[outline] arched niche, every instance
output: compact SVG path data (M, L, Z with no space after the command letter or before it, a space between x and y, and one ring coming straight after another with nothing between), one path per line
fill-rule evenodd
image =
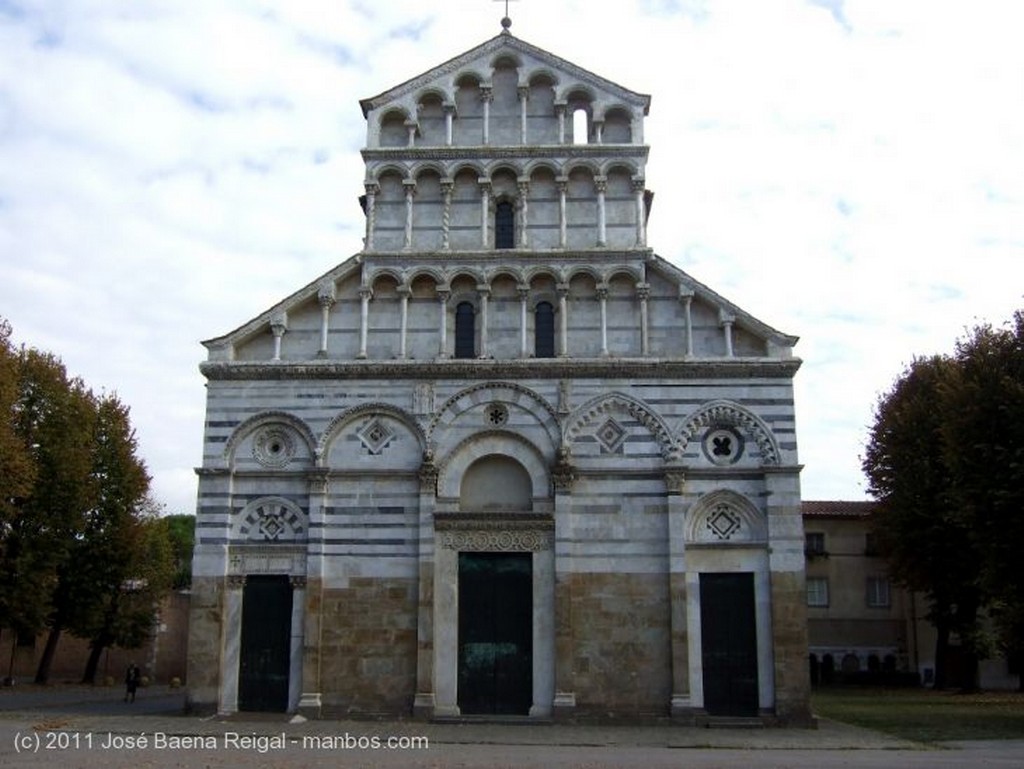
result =
M695 502L687 516L684 531L685 541L689 544L720 545L767 544L767 523L764 515L748 498L732 490L722 489L708 493Z
M516 511L528 512L532 510L533 483L529 473L518 460L503 454L490 454L474 460L466 469L460 481L459 510L465 512Z
M462 481L471 465L481 458L498 455L510 459L522 467L529 478L531 499L542 499L550 497L550 486L548 464L540 450L532 443L520 435L504 430L489 430L471 436L460 443L440 462L437 489L439 497L454 498L462 492Z

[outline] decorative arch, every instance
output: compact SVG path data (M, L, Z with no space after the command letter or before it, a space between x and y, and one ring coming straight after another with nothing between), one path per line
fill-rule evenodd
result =
M565 445L570 445L578 437L585 427L602 415L607 415L614 409L623 409L648 429L659 444L664 459L674 459L679 453L678 446L672 437L671 432L661 417L641 401L629 395L618 392L612 392L595 397L578 407L566 421L563 433Z
M610 283L616 276L623 275L629 279L638 283L643 281L643 275L640 269L624 266L618 266L610 269L603 275L603 282Z
M548 401L531 389L517 383L490 381L477 384L466 388L450 397L437 411L426 430L427 440L433 445L438 430L453 423L459 416L482 402L480 393L488 392L491 399L520 406L535 416L548 434L552 444L552 453L560 445L561 433L559 426L557 413ZM532 408L525 406L531 404Z
M506 276L514 280L518 284L523 283L523 274L521 270L515 267L508 265L501 265L490 268L485 271L485 282L490 285L499 277Z
M433 280L438 286L447 284L447 277L442 269L423 265L414 266L408 273L406 282L410 285L418 279L422 277L428 277Z
M442 164L432 161L426 161L416 164L410 169L409 178L417 182L421 176L425 174L435 174L442 180L446 178L446 171Z
M601 175L600 170L600 166L596 162L585 159L577 159L571 161L565 165L564 173L567 177L574 172L581 171L589 174L593 177Z
M555 267L548 265L540 265L531 267L526 270L524 275L525 283L529 284L538 277L545 276L552 278L556 283L563 283L565 277L563 273Z
M607 162L602 167L602 171L603 175L607 176L617 171L621 171L627 174L632 178L640 173L638 164L625 161L617 158Z
M386 415L396 420L408 428L418 440L421 451L425 451L427 446L427 437L423 429L417 421L409 412L390 404L374 402L359 405L346 410L339 414L330 421L322 433L317 448L318 459L322 461L327 455L328 449L345 426L352 421L366 415Z
M450 269L447 274L447 282L452 285L458 278L463 277L468 279L474 283L474 286L485 282L485 276L482 270L463 265L459 265Z
M604 277L598 269L592 265L583 264L585 265L576 265L569 268L565 276L566 282L570 282L575 276L583 274L592 277L597 284L602 283Z
M304 421L287 412L274 410L262 412L247 419L237 426L225 443L222 458L227 463L233 462L238 446L246 437L262 427L273 425L286 425L299 435L304 442L310 455L317 456L315 452L317 443L312 431Z
M486 430L465 438L438 462L438 483L437 488L439 497L454 497L458 496L463 475L470 465L478 459L490 455L506 456L518 462L527 472L531 479L533 498L541 498L550 496L549 468L543 452L535 445L520 434L506 430Z
M384 266L379 266L372 270L367 277L367 285L372 289L380 278L386 277L392 279L400 286L404 284L405 280L405 275L403 271L394 267Z
M557 177L561 171L558 165L546 159L535 159L525 164L522 170L522 176L532 179L535 173L542 170L548 171L553 175Z
M687 544L697 543L721 545L767 543L767 523L764 515L750 499L732 490L721 489L704 494L692 506L686 517L684 527L684 537Z
M707 429L716 426L736 428L746 433L757 445L761 456L762 465L778 465L780 461L779 447L769 427L758 417L737 403L725 400L717 400L705 404L687 418L679 432L681 448L685 451L691 442Z
M473 174L478 179L485 174L485 169L483 165L476 162L466 161L462 161L451 167L450 171L450 175L452 179L466 172Z
M295 502L280 496L266 496L251 501L233 517L231 531L231 540L238 543L297 542L306 540L308 535L308 516Z
M528 84L532 86L539 80L545 80L554 87L558 85L559 81L558 72L546 67L541 67L532 70L528 73L527 80Z
M370 184L377 183L379 184L380 180L386 176L395 176L404 181L407 177L407 170L403 165L395 163L389 163L374 168L372 174L366 183Z

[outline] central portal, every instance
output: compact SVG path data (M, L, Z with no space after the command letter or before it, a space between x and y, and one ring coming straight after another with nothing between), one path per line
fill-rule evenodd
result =
M532 648L533 582L532 553L477 552L460 552L458 558L459 602L458 677L458 705L462 714L528 715L532 702Z

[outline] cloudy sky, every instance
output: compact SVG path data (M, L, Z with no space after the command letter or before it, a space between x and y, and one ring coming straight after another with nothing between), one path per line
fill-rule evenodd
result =
M645 134L652 148L646 182L657 195L648 238L655 250L765 322L800 337L797 395L804 498L865 498L859 462L875 401L915 354L949 351L965 329L985 320L1000 324L1024 303L1024 47L1004 1L792 0L619 0L524 0L510 4L514 34L653 99ZM491 0L360 0L328 2L237 0L0 0L0 314L13 324L16 341L55 352L95 390L115 391L130 407L157 496L172 512L194 512L195 466L200 463L204 399L200 342L234 328L360 249L363 121L358 103L496 35L505 6Z

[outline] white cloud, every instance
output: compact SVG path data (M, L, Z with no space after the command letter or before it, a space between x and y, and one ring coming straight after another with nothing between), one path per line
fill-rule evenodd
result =
M646 180L656 194L649 239L656 250L770 324L803 337L796 351L806 360L797 382L804 490L808 497L857 497L863 493L858 459L876 398L914 355L949 350L964 328L979 320L1001 321L1022 304L1019 257L1024 241L1023 53L1002 3L940 4L859 0L761 3L640 0L612 5L568 0L554 4L512 3L514 34L654 99L645 134L652 151ZM479 0L358 2L112 2L92 0L63 4L0 2L0 312L13 322L17 339L54 351L94 387L117 391L130 406L159 493L174 511L194 508L193 466L200 463L203 399L199 340L229 331L349 255L360 247L363 123L358 103L497 34L503 5Z

